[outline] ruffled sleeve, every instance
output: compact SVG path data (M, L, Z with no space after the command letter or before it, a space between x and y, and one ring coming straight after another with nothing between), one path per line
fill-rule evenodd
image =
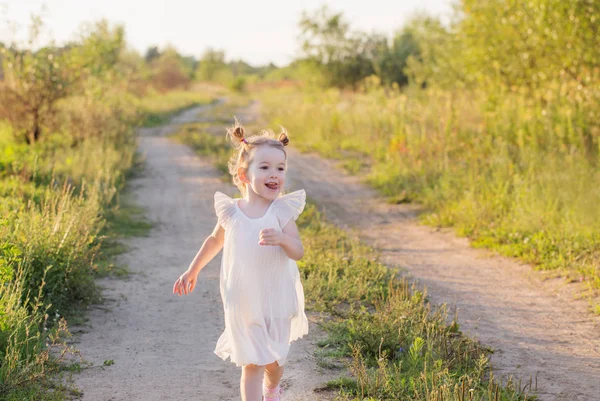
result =
M235 213L236 211L235 204L235 200L225 194L221 192L217 191L214 196L214 205L219 224L224 228L226 228L226 226Z
M292 218L296 220L303 210L306 202L306 194L304 189L301 189L282 196L275 200L274 211L280 224L282 230Z

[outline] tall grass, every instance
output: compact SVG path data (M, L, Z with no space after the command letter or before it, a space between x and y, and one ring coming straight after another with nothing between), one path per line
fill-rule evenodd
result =
M40 141L30 145L14 141L10 125L0 121L0 211L2 218L0 228L0 301L3 312L0 316L0 398L10 400L30 399L43 400L62 400L70 390L47 375L69 368L63 363L66 353L77 354L77 350L68 346L64 339L69 336L67 320L78 318L87 305L102 300L93 278L108 271L106 259L115 251L105 249L105 244L115 240L107 236L116 234L112 220L127 217L119 214L119 192L124 186L130 169L136 161L137 141L133 131L141 116L151 112L164 117L205 97L201 94L175 94L158 99L138 100L113 88L109 88L100 95L90 94L64 99L57 110L53 127ZM137 232L148 227L136 223Z
M195 123L182 125L180 129L172 135L173 139L189 146L199 155L210 158L220 172L228 179L230 178L227 162L231 154L231 146L224 135L215 136L206 131L212 125L209 123Z
M0 133L2 137L0 187L1 198L0 207L3 218L0 228L0 240L7 245L0 256L1 281L0 300L4 312L0 317L0 348L3 357L0 366L0 395L7 399L60 399L67 390L59 388L47 378L47 374L62 369L62 356L76 352L66 345L62 338L69 335L66 320L90 303L100 301L99 292L94 283L95 265L102 243L101 231L105 223L104 210L113 203L115 194L124 183L124 174L132 163L136 145L130 123L121 125L121 132L108 131L103 135L85 137L74 142L72 137L57 132L32 145L11 142L10 126L3 125Z
M345 378L329 383L329 388L339 388L341 400L515 400L534 399L528 394L528 389L508 379L502 386L490 372L488 354L485 348L461 334L457 321L448 319L445 306L434 307L426 301L427 293L411 285L379 261L376 252L325 221L314 205L309 205L298 221L306 252L299 264L309 309L327 312L331 317L324 324L329 337L319 343L326 355L349 358L349 367L353 378Z
M434 401L499 400L512 401L534 399L529 393L532 389L508 379L502 384L494 377L489 366L488 351L460 333L458 323L447 316L445 306L434 307L426 301L427 293L410 285L395 272L379 262L377 252L327 222L314 205L310 203L297 221L305 249L305 254L299 265L308 308L316 312L323 312L326 317L322 323L329 336L319 343L319 364L333 368L341 361L347 362L351 375L328 383L327 388L337 390L339 400L421 400ZM179 140L192 146L199 155L211 157L214 164L220 168L227 160L232 150L221 135L216 137L211 133L215 127L211 124L192 124L184 126L176 135Z
M565 98L542 104L516 94L490 97L478 92L450 92L430 90L387 91L376 87L367 93L344 93L334 89L321 92L270 91L261 96L264 114L274 124L283 124L296 139L295 144L306 150L315 150L326 156L342 159L350 172L365 171L366 180L394 202L420 202L430 210L421 217L425 223L442 226L454 226L459 234L469 236L473 245L493 248L506 255L518 257L543 269L567 276L572 280L583 281L594 291L600 288L600 195L594 184L600 179L597 161L599 128L584 118L585 114Z
M207 104L213 101L214 97L202 91L172 91L164 93L152 92L140 99L139 107L142 114L143 122L145 126L154 126L162 124L167 121L177 113L185 109L199 105Z

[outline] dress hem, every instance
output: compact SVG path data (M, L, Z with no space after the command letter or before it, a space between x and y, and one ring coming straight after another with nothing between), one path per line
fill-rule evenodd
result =
M240 364L238 361L233 358L230 351L223 350L219 350L215 349L213 352L220 358L224 361L228 359L238 367L242 367L246 365L250 365L251 364L259 366L264 366L270 364L274 362L278 362L279 366L284 366L287 360L287 354L284 358L276 359L270 362L265 363L259 362L258 363L252 362L244 363ZM290 341L290 346L293 341L298 340L309 333L305 333Z

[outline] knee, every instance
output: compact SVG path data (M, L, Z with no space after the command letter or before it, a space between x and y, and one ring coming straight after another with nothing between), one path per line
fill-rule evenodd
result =
M250 365L244 365L242 369L244 374L249 375L262 374L265 368L265 366L260 366L252 364L248 364Z
M277 361L265 366L265 370L267 374L276 374L282 371L283 369L284 368L280 366Z

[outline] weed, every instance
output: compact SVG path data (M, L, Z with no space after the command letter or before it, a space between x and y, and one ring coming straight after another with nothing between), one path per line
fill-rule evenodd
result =
M392 202L419 202L426 210L420 217L423 223L435 226L453 226L459 235L468 236L474 246L490 248L504 255L519 258L539 269L555 271L573 281L583 282L593 296L600 291L600 207L600 193L592 184L600 179L595 160L591 160L583 133L592 132L593 122L585 119L581 111L566 99L557 99L552 103L540 105L518 94L511 94L498 101L491 112L483 93L464 91L417 90L409 87L405 92L377 90L370 93L345 93L335 89L318 92L290 90L265 91L260 95L265 116L274 124L285 123L301 150L314 150L326 157L344 160L342 164L352 175L362 171L362 176Z

